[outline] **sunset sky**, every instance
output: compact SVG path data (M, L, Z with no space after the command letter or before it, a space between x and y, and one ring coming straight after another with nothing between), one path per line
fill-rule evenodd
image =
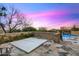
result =
M32 18L29 20L33 22L32 26L36 28L41 27L47 27L48 29L55 28L57 29L61 27L62 26L72 26L74 24L78 24L79 22L79 4L74 4L76 3L72 4L68 4L67 3L65 4L48 3L22 3L24 4L18 3L20 4L16 3L16 4L7 3L4 5L9 6L13 6L18 9L22 12L25 14L23 15L30 17L28 18Z

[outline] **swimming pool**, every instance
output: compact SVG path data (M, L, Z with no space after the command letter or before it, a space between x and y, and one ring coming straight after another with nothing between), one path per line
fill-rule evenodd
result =
M71 40L76 38L79 37L79 35L69 34L62 34L62 37L63 41L69 41L73 44L78 44L79 46L79 40Z
M71 34L62 34L62 38L64 42L65 41L67 40L76 38L78 35L79 37L79 35Z

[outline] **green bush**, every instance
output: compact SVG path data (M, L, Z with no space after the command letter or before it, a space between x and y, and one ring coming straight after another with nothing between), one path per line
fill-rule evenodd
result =
M28 31L37 31L37 29L32 27L26 27L28 28L23 28L22 30L23 32Z

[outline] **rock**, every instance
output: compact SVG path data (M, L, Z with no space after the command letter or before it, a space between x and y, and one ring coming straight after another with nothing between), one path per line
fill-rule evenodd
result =
M72 42L70 41L65 41L61 42L61 44L66 46L67 45L72 45Z
M52 53L52 50L50 49L45 53L49 54Z
M58 47L57 49L54 43L53 45L51 45L49 49L52 50L54 56L58 56L59 55L58 52Z
M51 45L51 42L47 42L42 45L47 47Z
M73 49L67 46L62 46L61 48L67 51L71 51Z
M68 53L66 52L58 52L59 54L59 56L67 56Z
M60 48L59 50L58 48L59 52L68 52Z
M79 53L76 53L76 56L79 56Z
M54 45L57 47L55 48L60 48L64 45L58 44Z

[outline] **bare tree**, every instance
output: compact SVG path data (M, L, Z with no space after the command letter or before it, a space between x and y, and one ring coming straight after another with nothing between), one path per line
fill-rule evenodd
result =
M27 17L23 17L22 26L22 30L24 28L31 27L32 23L32 20L31 19ZM26 18L27 18L27 19L26 20Z
M5 33L6 33L6 32L5 28L6 30L7 28L8 32L11 32L15 29L20 28L27 27L31 25L30 19L29 19L24 15L17 9L16 9L13 7L9 8L2 6L0 8L0 25ZM5 17L5 19L3 19L1 18ZM5 22L2 22L3 21ZM5 24L4 25L4 23L5 23Z
M11 8L10 11L11 12L7 15L6 24L6 28L7 26L10 33L15 29L18 28L23 28L20 26L25 26L23 25L29 26L30 24L31 23L27 21L30 21L21 13L16 9L15 8Z

